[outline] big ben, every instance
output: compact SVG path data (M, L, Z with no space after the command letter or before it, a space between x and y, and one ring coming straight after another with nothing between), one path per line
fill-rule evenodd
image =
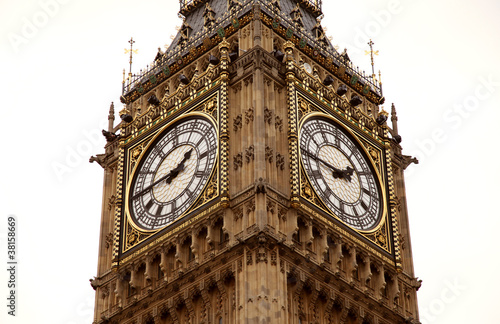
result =
M323 17L321 0L180 0L180 12L184 22L167 52L158 51L153 65L124 81L119 111L120 123L113 127L114 107L111 111L105 153L94 158L105 168L98 269L92 285L96 292L94 323L190 324L213 323L375 323L419 323L417 292L421 282L414 276L404 185L404 170L414 159L402 154L394 105L390 116L382 107L385 101L379 82L353 67L348 56L337 52L326 37L320 21Z

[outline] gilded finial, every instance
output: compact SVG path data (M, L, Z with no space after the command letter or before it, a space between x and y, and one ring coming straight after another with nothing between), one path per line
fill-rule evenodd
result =
M130 49L124 49L125 53L126 54L130 53L129 66L129 77L130 79L132 75L131 71L132 67L132 65L133 54L138 54L138 49L133 50L133 45L135 42L132 37L128 42L130 43Z
M370 54L371 58L372 74L372 78L375 80L374 64L374 55L378 55L379 53L379 51L373 51L373 46L375 43L370 39L371 40L367 43L370 47L370 51L365 51L365 55L366 55Z

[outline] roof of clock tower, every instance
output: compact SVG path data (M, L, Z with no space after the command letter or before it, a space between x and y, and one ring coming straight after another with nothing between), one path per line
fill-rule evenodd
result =
M298 28L305 34L314 39L316 29L320 27L317 19L322 16L321 5L322 0L272 0L268 1L254 0L180 0L180 14L184 19L183 25L170 46L168 50L172 50L179 46L194 46L199 45L199 36L206 34L224 24L224 22L234 17L240 17L252 9L254 4L260 4L263 11L273 16L280 16L287 20L293 26ZM191 28L190 34L192 35L186 45L182 44L183 28ZM333 49L329 42L325 40L324 44Z
M322 16L322 0L180 0L179 16L183 19L183 23L174 39L165 52L159 51L153 64L139 74L131 76L124 88L124 95L121 102L127 103L131 102L169 76L176 73L201 56L211 52L224 38L228 38L235 34L239 29L254 19L260 19L278 35L283 39L292 42L306 56L331 70L335 70L347 75L351 82L354 77L355 82L363 88L369 100L376 104L382 103L383 99L380 86L370 75L366 75L352 65L347 54L337 52L328 39L321 25ZM232 49L238 57L241 53L239 49ZM155 81L153 85L147 83L152 77ZM275 50L284 51L276 46ZM161 71L167 72L161 75Z

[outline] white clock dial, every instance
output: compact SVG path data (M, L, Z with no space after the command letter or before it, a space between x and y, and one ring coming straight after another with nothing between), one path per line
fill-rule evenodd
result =
M133 222L140 228L147 230L155 230L167 226L183 215L192 205L201 193L207 182L215 165L217 150L217 134L214 126L208 119L198 116L180 120L167 128L149 145L134 172L128 192L128 199L129 209Z
M343 222L354 229L366 231L373 229L379 224L382 216L382 196L378 178L374 170L359 143L346 131L330 119L318 117L311 117L302 126L300 136L300 146L303 165L306 173L313 187L327 207Z

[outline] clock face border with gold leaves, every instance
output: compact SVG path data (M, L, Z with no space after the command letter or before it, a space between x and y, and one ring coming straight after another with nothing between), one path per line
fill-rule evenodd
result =
M302 120L299 137L299 147L301 154L301 163L311 185L326 208L333 216L349 228L362 233L372 233L376 231L384 224L387 210L386 195L381 178L363 146L353 133L332 117L319 113L313 113Z
M218 133L214 121L202 113L192 113L180 117L169 123L152 138L147 146L142 152L129 178L125 200L125 211L130 224L140 232L152 232L164 229L185 216L196 202L212 175L217 164L218 150Z

